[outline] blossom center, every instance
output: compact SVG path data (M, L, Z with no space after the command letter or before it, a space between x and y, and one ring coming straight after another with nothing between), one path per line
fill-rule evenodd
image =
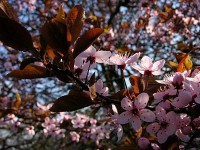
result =
M160 123L162 124L160 124L162 128L166 129L165 128L167 127L168 123L164 121L162 122Z
M123 65L118 65L118 68L124 70L126 68L126 64L121 64Z
M133 108L132 111L133 114L137 115L139 112L139 110L137 108Z
M96 63L95 62L95 57L94 56L91 56L87 57L87 58L86 62L90 62L90 64Z
M144 73L144 77L151 77L152 75L152 71L150 70L145 70Z
M172 85L177 89L182 89L183 87L183 83L176 82L172 82Z

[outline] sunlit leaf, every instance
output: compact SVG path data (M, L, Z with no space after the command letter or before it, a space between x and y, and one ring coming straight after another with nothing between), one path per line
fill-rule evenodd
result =
M178 66L178 64L172 61L168 61L168 65L173 69L176 70Z
M178 49L180 49L182 51L189 50L189 46L184 43L179 43L178 45Z
M16 99L15 106L18 107L21 105L21 98L19 94L20 93L16 93Z
M177 60L178 64L177 68L177 72L183 72L185 70L191 70L193 65L193 64L190 58L189 54L183 53L174 53L175 56Z
M28 65L37 61L39 61L39 59L37 58L29 57L31 58L27 58L22 61L20 65L20 70L22 70Z
M67 26L67 40L69 40L73 43L74 43L79 36L83 26L84 22L84 16L85 12L82 6L81 5L77 5L73 7L70 11L67 16L66 22ZM71 35L71 39L70 40L70 35Z
M91 99L93 100L97 97L96 92L95 78L95 72L94 72L89 81L89 91Z
M82 52L88 48L98 37L102 34L104 30L100 28L95 28L91 29L87 31L78 39L74 48L73 55L74 59L75 58Z
M131 75L129 78L130 84L131 82L132 88L133 90L136 95L140 93L144 90L144 83L142 78L137 76Z
M89 95L89 94L76 90L71 90L69 94L61 97L56 100L53 105L50 109L50 111L57 112L73 111L89 106L93 104L93 103Z
M11 77L22 79L28 79L43 78L53 76L50 73L46 68L32 64L27 65L23 70L16 70L12 71L6 76Z
M10 18L0 17L0 41L4 42L2 43L4 44L13 48L13 49L25 51L34 49L33 46L32 38L30 34L29 33L26 28L25 28L20 24L14 20L8 19Z
M53 19L61 23L65 24L65 14L63 5L61 5L55 18Z

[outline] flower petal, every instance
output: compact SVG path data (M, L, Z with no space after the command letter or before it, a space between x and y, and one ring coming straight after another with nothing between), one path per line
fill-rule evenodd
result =
M148 122L153 122L155 119L155 114L151 111L148 109L143 109L138 113L140 113L140 117L143 121Z
M131 100L125 97L125 98L122 99L121 103L121 107L125 110L132 110L133 108L133 104Z
M110 105L112 106L112 111L113 109L114 114L118 115L118 112L116 106L114 104Z
M111 52L109 51L97 51L95 54L95 59L96 57L95 61L98 63L103 63L108 60L111 55Z
M136 130L140 129L141 125L141 121L139 117L135 115L134 115L132 119L131 124L134 130Z
M128 58L125 62L126 64L130 64L136 62L140 56L140 53L137 53L133 55Z
M173 100L172 105L178 108L182 108L188 105L192 100L192 96L190 92L184 91L182 91L180 92L178 97L174 98L174 102Z
M150 57L146 56L144 56L141 60L141 66L145 68L146 69L151 69L153 64L152 65L152 61Z
M139 71L144 71L146 69L140 66L135 63L131 65L132 68Z
M155 75L162 75L164 72L160 70L156 71L153 71L152 74Z
M118 143L121 139L123 134L123 130L122 125L119 124L117 128L117 131Z
M103 85L103 81L100 79L98 79L95 84L96 90L98 93L101 89L102 91Z
M177 130L176 134L178 138L185 142L187 142L191 139L190 138L188 135L184 135L181 131L180 128L179 130Z
M110 57L110 63L108 64L113 65L121 65L125 64L125 63L121 56L117 54L114 54L114 55Z
M120 124L126 124L132 120L133 115L131 111L126 111L122 113L118 116L117 122Z
M89 47L84 51L80 54L78 56L86 58L90 56L92 56L96 53L96 49L92 46Z
M157 118L159 121L160 122L167 120L166 119L166 113L165 109L160 106L157 106L156 109L156 114Z
M165 60L163 59L158 61L157 61L153 63L152 71L157 71L161 69L164 65L165 64Z
M151 134L153 134L157 133L160 128L160 127L159 123L155 123L157 122L153 123L147 126L146 131Z
M140 94L139 94L134 102L135 106L138 108L145 108L149 100L149 95L146 93L142 93Z
M173 123L172 123L168 124L168 125L165 130L166 130L166 134L170 136L171 135L172 135L176 132L177 128L175 124Z
M159 143L161 144L165 143L168 137L168 135L167 135L165 130L163 129L161 130L159 130L157 134L157 138Z
M175 112L173 111L171 111L167 113L166 116L166 122L170 123L174 123L176 121L176 117L177 117Z

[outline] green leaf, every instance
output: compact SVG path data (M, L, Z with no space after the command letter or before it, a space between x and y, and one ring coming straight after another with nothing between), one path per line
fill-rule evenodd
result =
M79 54L87 49L98 37L102 34L104 30L100 28L95 28L91 29L85 32L77 41L74 48L73 54L73 58L76 58Z
M91 99L89 95L89 94L86 93L78 90L71 90L68 95L63 96L59 98L55 101L53 105L50 109L50 111L57 112L74 111L91 105L94 104Z

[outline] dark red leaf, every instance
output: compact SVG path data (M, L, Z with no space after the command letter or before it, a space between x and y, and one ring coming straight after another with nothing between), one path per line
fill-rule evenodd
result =
M39 61L39 59L38 58L34 58L30 57L32 58L27 58L22 61L20 65L20 70L22 70L28 65L37 61Z
M84 10L82 6L81 5L77 5L73 7L68 14L67 17L66 21L67 27L70 30L66 31L71 33L67 33L67 35L70 34L71 36L71 40L70 40L73 44L79 36L83 26L84 22Z
M2 17L0 17L0 41L4 42L2 43L13 48L17 50L20 50L25 51L34 49L33 46L33 44L31 36L27 30L27 29L22 26L22 25L15 21L8 18Z
M71 90L69 94L61 97L57 99L53 105L50 109L50 111L57 112L73 111L89 106L93 104L93 103L89 95L89 94L76 90Z
M16 20L15 21L19 22L19 19L18 19L16 11L12 8L12 6L6 1L8 0L0 0L0 17L4 17L9 18L12 20Z
M39 66L37 66L33 64L31 64L27 65L23 70L15 70L10 72L7 76L9 77L13 77L21 79L28 79L43 78L52 76L52 75L46 68Z
M137 76L131 75L129 78L130 84L131 82L132 88L133 90L136 95L140 93L144 90L144 86L143 79L142 78Z
M65 52L66 54L69 46L69 43L66 42L66 25L53 19L51 20L46 22L41 29L41 39L43 40L43 44L45 41L49 46L65 55Z
M102 34L104 30L100 28L93 28L95 29L91 29L85 32L77 41L74 48L73 57L76 58L79 54L87 49L98 37Z

